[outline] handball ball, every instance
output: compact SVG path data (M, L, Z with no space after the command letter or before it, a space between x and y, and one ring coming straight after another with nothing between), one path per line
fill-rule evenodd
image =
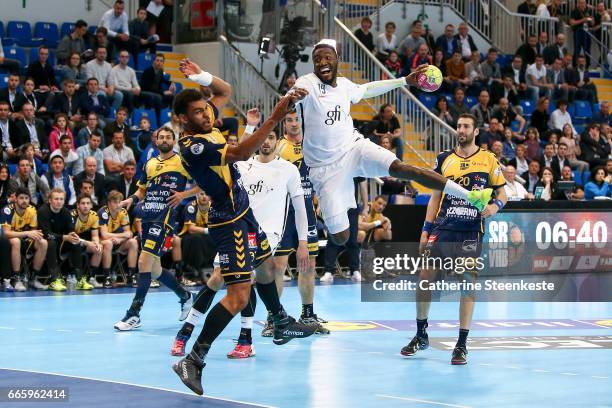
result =
M420 74L417 80L418 87L422 90L426 92L434 92L438 90L442 84L443 80L443 75L439 68L433 65L428 65L428 67L424 73Z

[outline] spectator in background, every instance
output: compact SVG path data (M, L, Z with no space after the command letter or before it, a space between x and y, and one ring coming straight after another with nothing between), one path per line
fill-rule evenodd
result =
M514 83L518 90L518 96L522 99L528 99L532 100L534 104L537 102L538 96L538 90L527 85L526 72L526 66L523 66L522 60L523 61L522 57L515 55L511 64L509 68L504 71L504 75L510 75L512 78Z
M540 179L536 185L536 190L538 186L539 187L544 187L539 197L535 197L547 201L552 199L556 192L554 187L555 181L554 175L551 169L547 167L542 169L542 175Z
M109 85L123 94L123 100L124 104L130 113L138 104L138 98L141 93L141 89L136 77L136 74L134 69L128 66L129 54L126 50L119 51L119 63L112 68L109 77Z
M595 85L590 81L589 74L586 63L586 58L583 56L579 56L575 65L575 68L566 68L566 80L571 86L576 88L576 99L587 100L592 104L590 105L597 103L597 91Z
M571 125L574 133L577 133L573 126L571 117L568 111L567 112L568 102L565 100L559 100L557 103L557 108L552 113L550 117L549 125L550 129L562 130L565 124Z
M486 150L490 149L490 148L495 141L500 141L501 143L504 139L503 132L503 127L495 116L491 116L489 123L489 128L479 133L478 138L478 143L481 148Z
M370 30L372 26L372 22L370 18L366 16L361 20L360 27L354 33L357 38L370 52L374 52L375 47L373 35Z
M526 157L526 153L527 149L524 144L516 144L516 154L515 158L510 160L507 164L514 166L518 174L523 174L527 172L530 161Z
M117 176L124 170L124 166L129 161L135 162L134 154L131 148L125 146L125 134L121 129L117 129L113 132L112 141L103 151L105 168L107 176Z
M78 157L73 169L73 174L76 175L80 173L84 170L85 160L86 158L90 157L95 159L97 164L96 168L96 172L105 175L103 151L100 149L100 145L102 137L100 132L95 127L88 136L88 142L78 148L76 152Z
M12 119L19 119L19 113L14 113L18 111L16 108L16 103L19 92L18 88L20 83L20 79L19 74L11 73L8 78L7 87L0 89L0 101L6 101L9 105L9 109Z
M539 160L541 168L550 168L553 174L555 179L560 175L560 170L557 166L557 171L554 170L553 166L555 158L556 158L555 153L554 145L550 143L547 143L544 148L543 153Z
M19 74L21 66L20 62L17 60L6 58L3 49L2 43L0 37L0 69L4 69L14 74Z
M77 146L77 152L79 147L83 146L88 143L89 137L93 132L97 132L102 136L102 129L99 127L97 115L93 112L88 114L85 122L86 126L80 129L75 140L75 146ZM104 145L101 146L104 147Z
M605 166L608 158L611 152L610 145L600 134L600 126L597 124L590 124L588 127L588 133L581 137L580 145L580 149L582 153L581 157L584 161L588 162L591 168L599 166Z
M416 51L413 55L409 57L408 62L405 70L404 68L403 76L407 76L419 66L424 64L428 64L428 65L432 63L432 58L429 54L429 49L425 43L421 43L418 47Z
M540 31L538 39L538 43L536 45L536 49L537 55L542 55L545 48L549 45L548 36L547 32L545 31ZM543 0L537 0L541 2ZM545 3L544 6L545 8Z
M102 118L110 116L110 105L104 92L99 92L99 81L94 77L87 79L87 92L82 95L80 104L81 108L81 113L84 115L95 114L98 120L103 123Z
M134 176L136 172L136 164L134 160L129 160L125 162L122 174L115 180L115 189L123 194L128 197L135 193L138 188L137 185L137 181Z
M543 138L547 134L548 130L548 125L550 118L548 111L550 102L549 98L545 97L540 97L536 107L532 114L530 121L530 127L537 129L539 133L543 135Z
M446 70L445 59L443 51L439 49L436 49L434 53L433 62L432 60L432 65L436 66L441 71L443 76L447 75L446 74ZM444 88L444 82L440 90L441 92Z
M71 143L70 150L75 150L73 135L68 126L68 117L63 113L57 113L55 117L51 133L49 135L49 150L53 152L60 147L60 140L62 136L66 135L70 139Z
M35 148L35 156L44 161L47 157L49 152L48 143L48 138L44 128L44 124L42 120L36 118L35 114L34 105L28 101L22 106L23 119L16 122L16 128L18 137L13 145L14 148L19 148L27 143L33 144Z
M455 35L455 39L456 43L455 47L455 51L459 51L463 60L466 61L470 59L473 51L478 51L472 37L468 32L468 27L466 23L463 22L458 25L458 34Z
M108 36L119 50L128 50L132 49L132 44L130 44L130 35L128 19L128 15L124 12L125 5L123 0L115 0L113 8L107 11L103 14L98 26L106 28L108 31Z
M526 199L533 199L533 195L527 192L523 185L515 180L516 174L516 170L514 166L510 165L506 165L503 170L503 174L506 181L504 188L508 199L508 201L518 201Z
M445 96L439 96L436 102L436 104L432 111L435 115L443 121L450 126L453 126L455 121L452 114L449 111L448 106L448 102Z
M612 116L610 113L609 102L606 100L600 102L599 106L599 110L593 115L592 121L593 123L604 124L612 125Z
M517 89L513 81L512 76L508 74L504 74L501 83L494 81L491 84L491 101L492 105L498 105L501 98L506 98L510 102L513 107L520 107L519 103L520 103Z
M182 126L180 122L180 120L177 115L172 112L170 118L170 120L162 125L162 127L167 127L173 130L173 131L175 135L175 140L178 140L182 131Z
M369 214L365 215L361 214L359 218L357 240L362 246L366 246L370 243L375 242L388 241L392 240L392 228L391 221L382 214L387 205L387 199L383 196L376 196L371 204Z
M382 177L383 184L381 188L381 193L384 195L395 195L395 204L414 204L414 197L416 196L417 192L408 180L400 180L394 177L389 176L387 177ZM382 136L380 145L385 149L390 150L392 149L391 138L387 136Z
M526 75L527 83L530 87L538 89L540 96L546 96L550 98L552 93L554 86L547 81L547 71L544 65L543 57L540 55L536 55L535 63L528 66L526 71Z
M459 87L465 87L470 86L471 82L469 78L467 78L465 68L465 64L461 57L460 51L456 50L453 55L450 59L446 61L446 77L444 77L444 81L446 82L448 89L454 92L455 89Z
M608 159L606 162L606 170L607 176L612 176L612 159Z
M517 9L517 13L521 14L530 15L535 15L537 7L535 4L535 0L526 0L520 4ZM529 20L525 18L521 18L521 33L520 31L521 38L525 39L524 38L527 32L527 28Z
M538 161L542 153L541 151L539 133L535 128L531 127L527 129L526 135L526 139L524 143L526 147L526 153L525 157L530 161Z
M139 131L136 137L136 146L138 151L141 152L144 150L151 141L151 137L152 133L150 119L146 116L142 116L139 123Z
M454 36L454 26L451 24L447 24L445 27L444 34L439 36L436 40L435 45L437 49L442 51L444 60L451 58L453 52L456 44Z
M470 82L470 86L467 93L479 95L478 94L482 88L487 88L488 79L484 75L481 65L480 60L480 54L478 51L474 51L469 62L465 64L465 69L466 77Z
M69 80L75 81L76 85L74 89L79 90L81 86L85 86L87 79L87 73L84 65L81 64L81 56L77 53L72 53L67 61L66 65L60 67L62 75L64 81Z
M18 163L17 171L16 172L11 179L11 191L15 191L20 187L24 187L29 191L31 199L31 203L35 206L47 201L48 197L49 189L48 185L42 181L40 177L33 172L29 160L25 158L21 158Z
M391 145L396 149L395 153L399 160L403 160L403 142L401 126L396 116L392 104L385 104L380 107L379 114L372 119L378 123L373 133L379 138L378 143L379 144L382 137L385 136L389 137L391 141Z
M76 97L76 81L69 79L63 80L63 92L54 95L50 104L49 112L55 114L61 113L65 114L68 120L67 126L73 128L78 125L79 125L82 119L80 112L80 107L81 99Z
M551 0L548 7L549 13L552 18L557 18L558 22L555 25L555 32L561 32L563 29L564 21L566 17L564 13L564 8L561 3L561 0Z
M542 54L544 58L544 63L551 66L557 57L563 61L564 56L569 52L565 46L565 34L560 33L555 36L555 43L547 46L543 51Z
M92 43L92 48L95 52L98 48L102 47L107 50L106 56L104 58L108 63L115 64L114 58L116 54L116 49L114 43L110 42L108 38L108 30L104 27L98 27L96 31L95 36Z
M127 108L121 106L116 113L115 121L108 124L104 129L104 146L110 146L114 137L114 134L118 131L122 132L125 138L124 143L131 147L132 145L131 138L129 138L129 125L127 121L129 116Z
M470 113L475 116L477 120L476 127L480 128L489 126L490 119L493 114L492 110L489 104L490 97L488 91L482 89L478 97L478 104L474 105L470 110Z
M123 94L114 88L110 80L112 68L111 64L106 61L107 51L103 46L96 49L96 58L86 64L86 70L88 78L93 78L97 79L99 87L98 95L104 95L108 98L114 109L118 109L123 100ZM89 79L88 81L88 87L89 85Z
M575 8L572 12L570 16L569 24L572 28L574 37L574 57L573 62L576 66L578 56L584 54L591 55L591 39L588 30L594 26L594 20L591 13L587 7L586 0L578 0ZM587 67L590 63L590 58L586 58Z
M526 184L525 185L526 190L531 194L535 194L535 189L540 181L540 166L538 160L532 160L529 164L527 172L521 175L522 179L524 179Z
M398 53L395 51L390 51L384 63L385 67L389 70L392 75L397 78L401 77L402 72L402 68Z
M55 78L55 74L52 66L48 64L49 50L45 45L39 47L37 61L30 62L28 67L26 76L30 77L34 80L36 92L46 95L50 92L58 92L58 84Z
M2 149L2 161L14 161L18 156L17 144L20 143L18 137L18 131L15 123L10 117L10 113L9 102L0 99L0 141Z
M581 175L584 171L588 171L589 167L589 163L577 159L581 155L580 144L579 146L580 139L573 129L571 125L567 124L563 127L562 136L559 140L559 144L563 143L563 144L567 145L568 149L566 156L569 160L570 166L578 171L579 171Z
M502 156L503 154L503 143L499 141L494 141L491 146L490 150L498 161L503 164L507 163L507 159Z
M524 66L528 66L534 64L537 54L538 56L537 49L537 37L531 33L528 37L527 42L521 45L515 52L515 56L520 56Z
M575 185L572 191L563 191L557 190L554 195L552 199L559 200L580 200L584 199L585 194L583 189L577 185ZM562 169L558 181L571 182L577 183L576 182L573 176L572 170L569 165L565 165Z
M554 62L547 70L547 82L553 86L552 91L552 99L557 100L562 99L572 101L574 100L575 92L566 81L564 69L562 67L562 59L559 58L555 58Z
M564 143L558 143L557 152L556 156L554 158L550 167L552 168L554 173L556 174L556 178L560 177L564 167L566 166L571 167L569 160L567 157L568 151L568 146Z
M10 172L8 166L4 163L0 163L0 207L4 208L4 206L8 205L9 200L14 193L15 192L10 190Z
M43 170L42 161L35 156L35 147L30 143L26 143L28 144L23 145L19 152L20 158L26 158L29 162L33 173L37 174L38 176L42 176Z
M50 189L58 189L64 191L66 195L66 199L65 204L68 206L73 206L76 201L76 194L72 178L66 170L64 160L60 154L52 156L50 160L49 169L46 174L40 178L48 185Z
M410 32L408 36L401 42L398 48L399 53L409 59L411 55L415 54L421 45L427 46L425 39L422 37L423 31L422 23L419 19L412 22Z
M84 37L87 33L88 24L83 20L78 20L75 25L73 32L66 35L61 40L56 51L58 65L68 65L70 57L75 53L80 56L87 48Z
M519 134L522 134L526 124L526 120L520 115L516 112L514 108L510 106L509 101L505 98L501 98L499 102L498 108L494 111L493 116L497 118L503 127L511 127L514 120L519 121L519 126L516 135L521 141L525 139Z
M44 115L48 108L44 104L46 99L46 95L41 93L34 92L35 88L35 81L31 78L26 78L24 82L23 89L20 93L16 96L14 105L17 112L20 112L19 117L23 119L23 109L25 104L28 103L32 104L35 113L40 113L38 114Z
M144 171L144 166L148 160L159 155L159 151L156 146L157 136L157 132L155 131L150 133L150 141L143 149L138 162L137 167L136 178L140 179Z
M465 92L463 88L457 87L454 91L454 97L453 102L448 109L453 117L453 127L457 127L455 126L460 115L464 113L469 113L469 109L465 103ZM454 59L457 55L456 53Z
M497 62L497 58L498 54L496 48L489 48L486 59L481 63L482 78L487 79L487 85L492 86L495 82L495 84L502 85L502 80L501 67Z
M71 138L67 135L62 135L60 138L60 143L59 147L50 154L50 160L57 156L61 156L63 160L65 169L69 174L73 174L72 170L75 164L78 160L78 156L76 152L72 149L72 142Z
M517 146L514 140L513 130L509 128L505 128L503 132L504 140L502 150L502 156L507 159L508 164L512 159L515 159L516 155Z
M597 197L603 197L612 198L612 186L610 185L612 182L612 177L606 174L605 169L601 166L597 166L599 167L594 168L591 174L589 181L585 186L585 199L593 199Z
M377 56L379 60L384 61L388 55L390 51L396 51L398 46L397 38L395 34L396 26L394 22L387 22L385 25L385 31L377 36Z
M90 156L84 158L81 162L82 164L78 167L83 170L76 172L75 170L74 185L77 191L81 191L83 183L87 181L92 184L92 190L90 193L95 204L99 206L105 205L108 188L108 183L103 173L99 171L99 165L95 157Z
M147 10L143 7L139 7L137 13L137 17L129 23L129 31L131 40L134 42L133 49L135 53L135 56L142 52L156 53L156 43L159 39L159 36L149 36L149 24L146 20L147 16Z
M171 105L176 88L175 84L164 78L164 65L165 59L164 54L160 53L156 55L152 65L144 70L141 80L142 88L142 94L151 100L151 104L158 113L162 106L166 106ZM164 85L168 86L167 90L163 90Z

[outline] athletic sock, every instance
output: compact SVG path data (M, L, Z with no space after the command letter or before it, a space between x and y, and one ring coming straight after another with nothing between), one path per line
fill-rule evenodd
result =
M427 319L418 319L416 320L417 324L417 336L422 337L428 336L427 335L426 328L428 327L428 323Z
M132 276L137 273L137 268L132 268L128 267L128 275L131 276Z
M302 314L301 314L303 318L309 318L314 316L313 305L314 304L303 304L302 307Z
M466 347L466 343L469 331L468 329L460 329L459 332L459 336L457 341L456 346L465 348Z
M468 196L468 190L460 186L460 185L449 179L448 178L444 187L444 193L448 194L461 199L467 200Z
M241 327L240 334L238 340L238 344L245 345L252 345L252 333L253 317L247 317L241 316Z
M111 275L111 268L103 268L102 270L102 274L107 277L110 277Z
M196 296L192 309L193 310L195 309L196 311L201 313L201 315L205 314L210 307L213 300L217 292L213 290L206 285L205 285ZM189 316L188 319L189 322Z
M181 280L182 276L183 276L182 261L183 260L179 261L174 261L173 264L172 268L174 269L177 280Z
M265 284L257 282L256 285L258 294L264 303L267 310L271 312L273 316L278 314L282 310L282 306L280 302L276 285L275 281L270 282L272 283Z
M179 285L176 277L166 270L163 270L158 280L163 284L170 289L182 300L188 299L191 295L191 293Z
M210 311L205 321L204 326L189 356L198 363L202 364L213 342L234 317L221 303L217 303Z
M146 295L150 286L151 280L151 272L142 272L138 274L138 284L135 295L133 299L132 303L127 313L126 317L139 316L139 313L144 303Z

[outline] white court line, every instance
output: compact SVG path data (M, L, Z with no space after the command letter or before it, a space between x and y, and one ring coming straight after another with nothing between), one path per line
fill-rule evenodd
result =
M491 366L494 364L486 363L479 363L479 365L484 366Z
M379 394L375 394L375 396L382 398L384 398L400 400L413 402L426 403L434 405L438 405L442 406L458 408L470 408L472 407L461 405L449 404L440 402L425 400L416 399L403 397L392 396Z
M515 369L519 370L523 368L522 367L512 366L504 366L504 368L511 369Z
M13 327L10 327L0 326L0 329L7 330L14 330L17 328Z
M591 376L592 378L601 379L607 379L610 377L604 376Z
M72 330L66 329L56 329L57 332L72 332Z
M547 370L537 369L532 369L533 372L544 373L549 373L551 372Z
M95 381L118 384L163 391L187 395L204 399L206 398L211 399L244 404L250 405L263 408L277 408L273 406L241 401L217 397L207 396L198 397L197 395L191 392L186 392L163 388L136 384L124 382L100 379L82 376L68 375L50 372L18 369L5 367L0 367L0 370L5 370L29 373L34 373L58 376L62 377L73 378Z
M367 354L380 355L385 354L382 352L378 352L374 351L376 352L367 352Z
M38 328L30 328L27 330L34 331L44 331L44 329Z
M585 324L591 325L596 327L609 329L610 327L605 326L590 322L582 321L583 320L572 319L573 321L578 322Z
M559 374L565 375L571 376L575 376L579 375L575 373L564 372Z
M101 334L101 332L97 331L85 331L86 334Z
M368 321L369 323L386 328L393 331L398 331L398 329L387 326L380 323L378 323L374 321Z

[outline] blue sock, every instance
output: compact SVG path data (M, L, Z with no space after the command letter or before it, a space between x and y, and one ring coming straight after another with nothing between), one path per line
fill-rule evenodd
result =
M144 302L147 293L151 283L151 272L140 272L138 275L138 286L132 303L128 311L128 315L133 316L138 316Z
M166 270L163 271L158 280L174 292L178 296L183 300L187 299L191 294L180 286L175 276Z

